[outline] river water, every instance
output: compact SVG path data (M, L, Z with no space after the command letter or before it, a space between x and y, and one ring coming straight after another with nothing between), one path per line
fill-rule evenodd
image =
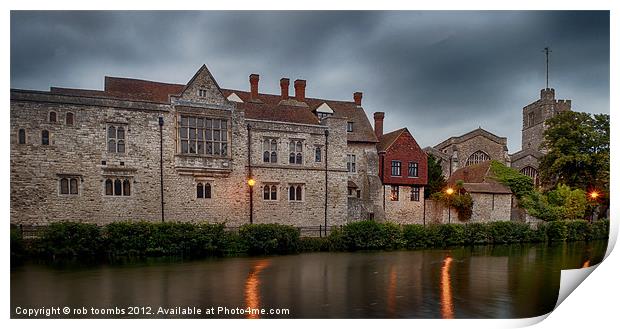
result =
M22 314L25 309L69 308L70 315L51 315L51 317L126 318L427 318L517 318L539 316L552 310L557 300L561 270L591 266L602 261L606 248L606 240L588 243L579 242L550 245L545 244L467 247L413 251L340 253L312 253L286 256L221 258L196 261L178 261L161 259L89 266L64 265L22 264L11 269L11 313L14 318L27 317ZM201 314L174 315L186 309L201 309ZM264 314L240 312L248 309L264 309Z

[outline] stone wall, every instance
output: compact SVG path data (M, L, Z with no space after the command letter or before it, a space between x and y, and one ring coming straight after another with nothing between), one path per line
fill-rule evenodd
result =
M253 217L255 223L279 223L302 226L323 225L325 217L325 128L329 129L328 166L328 225L341 225L347 221L346 119L329 118L320 126L265 122L246 120L243 113L218 95L207 94L203 101L195 98L196 90L189 99L177 99L167 106L136 102L124 102L83 97L56 96L43 93L11 91L11 224L44 224L65 220L103 224L116 221L161 221L160 174L160 138L159 117L164 119L162 133L163 147L164 215L165 221L219 222L233 227L249 223L250 214L248 176L248 123L254 128L251 146L253 176L256 180L253 197ZM181 154L178 133L180 115L226 119L227 124L228 154L224 156L207 156ZM125 127L125 153L108 152L106 130L109 125ZM279 144L278 164L265 164L262 160L262 139L266 136L277 137ZM129 196L110 196L105 194L105 180L118 178L130 181L131 191ZM304 164L288 165L288 143L290 139L302 140ZM59 183L62 177L79 179L78 194L61 195ZM260 187L267 182L278 183L278 197L276 201L264 201ZM290 183L301 183L304 187L302 201L289 201L286 189ZM196 188L198 183L211 185L211 198L197 198ZM210 78L199 74L195 80L211 93L218 91L210 83L200 80ZM41 132L44 128L50 132L50 145L41 145ZM322 147L322 162L315 162L314 146ZM26 131L26 144L18 144L18 129ZM65 119L68 112L75 114L73 126L66 124ZM57 123L48 122L50 110L57 114Z
M346 170L346 155L351 154L356 156L356 172L348 172L347 179L355 183L360 191L360 196L357 200L349 202L350 206L348 217L350 221L355 221L373 218L374 220L383 221L385 218L382 202L382 185L378 175L379 165L379 159L375 145L376 144L370 143L349 142L346 148L346 153L344 154L345 168ZM350 199L357 196L354 194Z
M412 186L399 186L399 199L392 201L390 197L390 186L386 184L385 203L385 215L386 221L401 224L423 224L425 220L424 217L424 187L420 187L420 192L419 201L415 201L411 200L411 194Z
M471 193L473 201L472 215L471 219L466 222L461 222L458 218L458 214L455 208L450 208L450 213L448 216L448 209L440 202L428 199L426 200L425 215L426 224L451 223L475 223L501 221L507 221L511 220L512 203L510 194L498 194L476 193Z

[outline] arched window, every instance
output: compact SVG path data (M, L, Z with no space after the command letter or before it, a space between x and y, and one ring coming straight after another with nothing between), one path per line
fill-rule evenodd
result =
M263 199L266 200L277 200L277 186L275 185L265 185L263 188Z
M108 137L107 146L108 152L115 153L124 153L126 150L125 145L125 127L121 126L109 125L107 129L107 139Z
M120 179L115 179L114 184L114 195L118 196L122 195L122 183Z
M69 194L69 180L66 178L62 178L60 181L60 193L63 194Z
M202 183L198 183L197 186L197 198L204 198L204 188Z
M291 140L289 144L289 163L292 164L301 164L303 163L302 142L298 140Z
M69 111L66 115L66 124L69 125L73 125L74 123L74 114L70 112Z
M126 196L130 196L131 192L130 180L126 179L123 182L123 195Z
M263 142L263 161L269 163L277 163L277 140L272 138L266 138Z
M57 117L56 112L53 111L49 113L49 122L57 122Z
M296 200L295 195L295 188L294 186L290 186L289 189L289 200Z
M539 180L538 173L537 169L534 168L530 166L526 166L520 170L520 173L527 176L532 178L534 184L537 186L539 185Z
M25 144L26 140L26 136L25 131L24 129L19 129L18 132L18 143L21 144Z
M321 162L322 160L322 153L321 148L320 146L316 146L315 149L315 162Z
M210 199L211 197L211 184L209 183L205 183L204 188L204 197Z
M491 160L490 159L490 157L485 152L481 151L476 151L468 158L466 162L466 166L468 166Z
M70 181L70 188L69 193L72 194L78 194L78 179L76 178L71 178Z
M43 130L41 135L42 137L42 142L41 140L42 145L49 145L49 131L45 130Z
M113 184L111 179L106 179L105 184L105 194L108 195L113 195Z
M277 189L276 185L272 185L271 188L271 200L277 200Z
M289 201L302 201L302 197L303 185L301 184L291 184L288 189L289 195Z
M266 200L270 200L270 187L269 185L265 185L263 189L263 199Z

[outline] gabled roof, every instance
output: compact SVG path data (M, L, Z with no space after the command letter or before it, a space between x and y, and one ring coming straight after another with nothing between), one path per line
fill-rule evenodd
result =
M461 143L465 141L478 136L482 136L487 138L497 143L507 145L507 138L498 136L480 127L475 129L460 136L451 137L433 147L437 149L442 149L452 144Z
M344 118L353 123L354 130L347 133L347 141L352 142L378 143L373 129L363 108L357 105L352 101L340 101L311 98L304 99L307 106L295 106L294 102L281 102L281 95L263 94L258 95L260 102L250 100L250 92L228 89L221 89L204 64L187 84L174 84L129 78L111 77L105 77L104 91L50 87L50 93L74 96L84 96L148 102L164 104L170 104L170 96L181 95L205 69L208 74L222 94L224 98L228 98L232 93L236 94L244 103L235 103L236 107L245 111L246 118L272 121L319 125L320 121L314 112L324 103L334 111L334 116Z
M379 142L377 145L377 151L380 152L387 151L389 148L398 138L403 132L407 131L407 128L402 128L397 130L396 130L386 134L384 134L379 138Z
M455 185L458 180L462 180L464 182L463 186L467 191L475 193L512 194L511 190L506 186L493 179L490 173L490 165L491 161L487 161L481 163L461 168L453 172L446 182L450 185Z

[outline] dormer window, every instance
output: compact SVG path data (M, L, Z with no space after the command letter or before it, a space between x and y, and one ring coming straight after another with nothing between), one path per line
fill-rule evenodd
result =
M207 90L205 89L199 89L198 92L199 97L207 97Z
M355 123L351 122L347 122L347 132L353 132L353 124Z
M317 117L321 120L330 116L334 113L333 109L331 109L327 103L323 103L316 109Z

